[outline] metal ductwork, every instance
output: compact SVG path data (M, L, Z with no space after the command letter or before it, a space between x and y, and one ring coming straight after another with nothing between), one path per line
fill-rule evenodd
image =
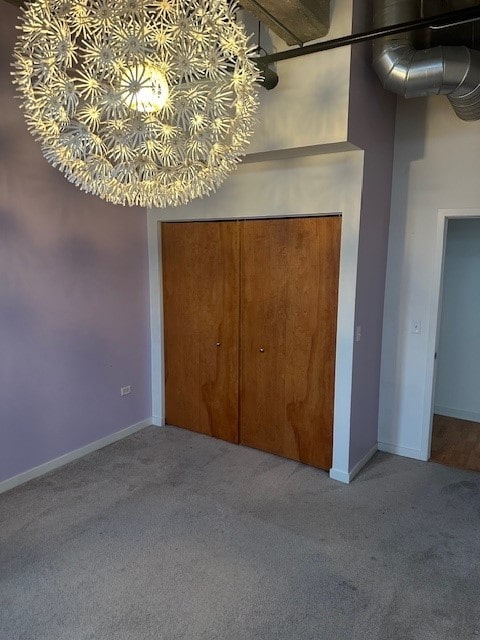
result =
M240 0L241 6L253 14L263 23L290 45L299 45L323 37L328 33L330 25L330 0Z
M406 98L419 97L442 94L447 96L459 118L468 121L480 119L480 52L465 46L438 46L426 49L416 49L413 36L411 32L382 38L374 42L374 67L385 88ZM420 0L376 0L374 18L374 27L380 27L417 20L421 15Z

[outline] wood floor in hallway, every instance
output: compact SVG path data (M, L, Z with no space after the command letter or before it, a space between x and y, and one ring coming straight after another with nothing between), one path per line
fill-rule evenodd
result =
M463 420L435 414L434 418L431 453L431 460L439 463L448 465L463 469L480 471L480 423L472 421Z

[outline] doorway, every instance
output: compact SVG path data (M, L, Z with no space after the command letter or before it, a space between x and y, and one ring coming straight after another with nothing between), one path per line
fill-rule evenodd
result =
M436 357L433 396L431 452L430 460L455 467L480 471L480 275L480 217L447 219L440 290L439 318L436 342Z

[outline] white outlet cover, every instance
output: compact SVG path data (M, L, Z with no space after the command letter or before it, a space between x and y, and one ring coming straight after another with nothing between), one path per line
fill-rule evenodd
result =
M411 327L411 333L414 334L421 334L422 330L421 321L413 321Z

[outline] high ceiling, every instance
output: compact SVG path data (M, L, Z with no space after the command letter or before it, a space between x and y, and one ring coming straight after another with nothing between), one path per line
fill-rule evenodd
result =
M330 0L240 0L241 5L253 14L263 23L269 27L289 45L302 44L323 37L328 33L330 24Z

